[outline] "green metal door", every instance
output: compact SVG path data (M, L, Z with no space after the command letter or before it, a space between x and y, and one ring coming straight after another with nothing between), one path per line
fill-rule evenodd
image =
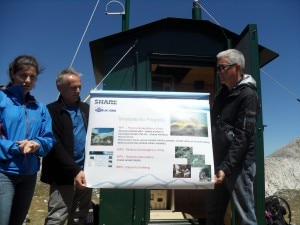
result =
M144 225L147 220L145 212L150 208L146 209L147 205L146 202L150 202L148 195L148 191L144 190L126 189L100 189L100 203L99 224L102 225Z
M259 51L257 30L257 26L254 24L249 24L244 30L241 35L240 41L234 47L244 53L246 61L245 73L251 74L256 81L257 85L258 95L261 103L262 102L261 93L261 88L259 56ZM258 118L257 125L257 131L255 139L256 151L256 169L255 190L255 194L256 210L257 220L260 225L266 225L265 216L265 188L264 165L264 158L263 135L263 126L262 113L260 113Z

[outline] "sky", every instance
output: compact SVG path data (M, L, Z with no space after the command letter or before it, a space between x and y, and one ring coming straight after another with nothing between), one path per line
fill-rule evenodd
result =
M36 86L32 92L37 100L46 104L55 100L58 95L55 84L55 77L63 69L71 66L82 74L82 80L83 84L81 94L82 99L86 98L91 90L97 86L94 76L89 46L89 42L106 36L121 32L122 28L122 18L118 15L106 15L105 11L118 11L122 8L118 3L105 0L0 0L0 84L7 84L9 80L7 71L9 65L16 56L23 54L34 55L45 69L38 79ZM264 129L264 151L267 156L296 139L300 136L300 99L300 69L300 0L254 0L250 1L230 0L223 1L219 0L199 0L202 10L202 19L215 23L237 34L241 33L248 24L257 24L259 44L278 53L279 56L261 69L262 108ZM129 29L144 25L167 17L192 19L192 10L193 0L130 0ZM121 4L125 5L125 0L120 0Z

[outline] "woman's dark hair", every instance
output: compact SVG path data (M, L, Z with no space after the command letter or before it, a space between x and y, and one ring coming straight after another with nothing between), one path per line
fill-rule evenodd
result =
M17 73L17 72L25 67L30 66L34 67L36 69L37 75L38 75L43 72L44 69L40 67L37 61L33 56L27 55L21 55L17 57L13 60L9 66L9 75L11 80L13 74Z

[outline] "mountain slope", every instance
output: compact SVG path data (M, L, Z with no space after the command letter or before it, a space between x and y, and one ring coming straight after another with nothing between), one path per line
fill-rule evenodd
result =
M268 157L265 158L265 190L266 196L274 194L274 193L283 189L300 189L300 164L299 166L300 158L300 137L287 145L278 150Z

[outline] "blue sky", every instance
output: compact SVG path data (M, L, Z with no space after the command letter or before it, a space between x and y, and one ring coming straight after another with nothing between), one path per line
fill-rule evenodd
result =
M41 65L45 67L44 73L40 75L33 93L40 102L48 103L56 99L58 93L55 86L55 78L57 73L71 65L83 74L82 98L84 99L96 85L94 78L89 46L89 42L121 31L121 16L109 16L105 14L106 6L109 1L104 0L44 0L0 0L0 32L1 36L0 43L0 84L5 84L9 81L7 71L9 63L19 54L30 54L36 56ZM300 102L296 100L300 97L300 56L300 0L254 0L250 1L230 0L223 1L219 0L200 0L200 4L206 10L202 10L202 19L217 23L233 32L240 34L248 24L257 24L259 44L280 54L280 56L261 69L263 121L266 126L264 133L264 147L266 156L299 137L300 137ZM193 0L130 0L130 12L129 29L168 17L185 18L192 18L192 8ZM109 5L117 8L117 3L113 3ZM124 4L125 0L119 0Z

